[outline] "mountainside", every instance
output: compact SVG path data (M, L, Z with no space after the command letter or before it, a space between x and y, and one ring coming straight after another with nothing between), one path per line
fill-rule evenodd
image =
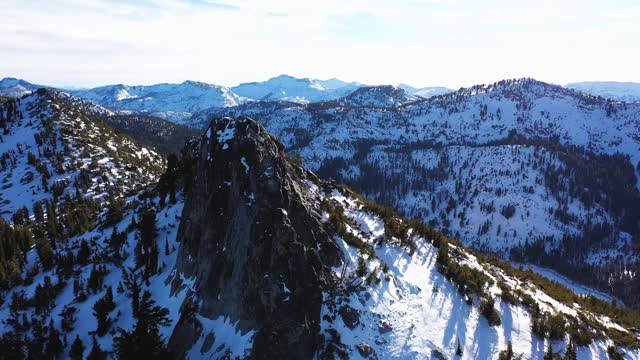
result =
M640 247L638 176L640 157L640 105L609 101L530 79L518 79L473 87L394 108L363 106L326 102L304 105L280 102L259 102L226 109L203 112L192 118L193 124L206 124L208 118L229 115L254 117L282 141L288 150L301 155L305 165L322 176L346 183L373 199L396 208L404 215L418 218L471 246L519 261L528 261L552 267L574 278L613 293L631 306L640 306L634 294L640 287L640 282L634 274L640 270L638 251Z
M39 88L46 87L44 86L32 84L26 81L21 79L11 78L3 78L0 82L0 96L8 97L13 98L18 98L33 92Z
M4 129L0 143L0 153L2 157L2 191L0 195L0 214L11 215L25 207L29 212L36 203L50 198L63 200L67 195L75 197L74 187L93 200L105 200L111 197L118 197L157 180L164 161L159 155L127 137L121 135L98 119L76 107L70 106L64 101L64 94L54 91L42 89L20 100L4 102L0 125Z
M359 88L348 95L337 100L340 105L351 107L368 107L391 108L417 101L422 99L421 97L415 96L402 89L389 85L384 86L367 86Z
M455 92L455 90L443 87L424 87L426 88L421 88L416 90L411 93L414 95L419 96L425 98L427 98L435 96L442 95Z
M225 87L221 86L191 81L186 81L180 84L161 84L146 86L112 85L90 89L70 91L74 95L88 99L108 108L114 109L143 111L155 116L178 121L189 113L209 108L235 106L248 100L237 95Z
M449 93L455 92L455 90L443 87L432 87L416 88L412 86L405 84L399 84L397 87L411 94L424 98L428 98L434 96L443 95Z
M565 87L596 96L599 96L615 100L629 102L640 102L640 83L626 82L579 82L565 85Z
M189 143L180 162L170 163L156 185L128 197L118 212L109 209L96 227L84 233L56 239L50 232L37 239L37 244L50 244L49 253L40 245L24 252L24 264L9 286L3 283L0 307L0 351L18 358L26 357L211 358L293 359L378 358L522 358L541 359L549 352L577 359L638 358L640 316L597 298L572 294L568 289L531 272L519 270L494 258L477 255L420 221L407 221L344 187L320 180L284 153L284 147L252 119L226 119L214 120L198 140ZM0 231L12 233L36 224L12 228L0 226Z
M230 89L238 95L257 100L269 101L282 100L300 103L305 103L329 100L333 100L346 95L360 87L358 83L347 83L336 79L324 80L314 80L306 78L299 79L286 75L281 75L262 82L258 82L244 83Z

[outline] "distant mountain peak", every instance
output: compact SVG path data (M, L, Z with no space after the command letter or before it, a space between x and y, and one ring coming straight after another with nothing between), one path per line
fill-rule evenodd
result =
M354 91L350 94L339 100L341 104L349 106L391 107L395 107L422 99L422 98L411 94L401 88L391 85L380 85L376 86L364 86Z
M24 80L11 77L4 77L0 82L0 96L13 97L17 98L31 93L37 89L45 86L40 85L32 84Z

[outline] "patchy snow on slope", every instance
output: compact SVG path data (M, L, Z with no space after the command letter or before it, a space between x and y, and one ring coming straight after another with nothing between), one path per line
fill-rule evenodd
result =
M490 326L477 307L468 303L460 294L453 283L449 281L438 271L436 258L438 251L431 243L421 238L414 237L417 248L413 255L397 245L391 245L386 242L373 242L384 233L384 223L377 216L361 211L357 202L334 190L330 198L346 207L345 214L354 221L356 228L348 230L374 246L376 256L372 259L364 255L340 238L336 239L348 265L345 269L335 268L336 275L347 274L344 283L357 282L356 268L360 257L367 257L367 272L380 278L380 283L373 282L346 293L325 293L321 327L326 338L332 339L337 330L341 345L336 345L351 357L358 358L371 351L382 358L397 359L455 358L457 343L461 345L463 359L496 359L500 351L505 349L510 340L515 354L527 359L542 359L548 341L537 338L531 331L531 318L527 309L521 305L513 305L497 299L496 305L502 321L501 326ZM494 269L495 273L486 273L493 278L499 277L531 294L546 311L576 315L576 310L558 302L539 290L529 288L515 279L508 278L501 270ZM578 359L607 359L608 341L599 340L578 349ZM463 255L464 263L485 272L485 268L478 263L473 255ZM562 353L568 340L553 342L554 351ZM639 351L628 351L627 358L636 358L640 355ZM347 308L355 310L358 315L355 321L348 314ZM499 296L500 290L494 285L489 291ZM603 318L603 323L615 328L620 327ZM388 268L388 272L381 271L384 263ZM457 249L463 254L465 250Z

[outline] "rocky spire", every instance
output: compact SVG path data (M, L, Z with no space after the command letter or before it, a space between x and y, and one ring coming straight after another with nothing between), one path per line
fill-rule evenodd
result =
M177 273L196 279L193 302L199 304L198 313L207 318L228 317L242 332L255 331L252 353L252 358L311 358L317 344L323 291L330 278L330 267L339 264L339 250L322 226L318 201L310 195L306 170L290 162L283 150L283 146L260 125L248 118L223 119L212 122L205 135L201 137L197 153L195 172L184 210L178 237L182 244L177 263ZM187 349L201 334L197 334L196 317L187 317L184 313L172 338L172 343Z

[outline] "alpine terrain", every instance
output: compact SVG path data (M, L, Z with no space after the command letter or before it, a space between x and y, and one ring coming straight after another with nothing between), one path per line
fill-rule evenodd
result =
M301 164L349 182L375 197L397 204L387 193L410 188L392 174L404 170L418 196L433 197L437 210L447 205L447 198L475 205L480 193L465 199L446 184L451 168L469 177L461 187L481 176L447 154L469 154L469 162L493 148L515 158L527 153L538 170L548 163L566 164L560 143L521 139L532 119L525 120L506 140L479 134L479 138L496 144L445 143L466 126L484 128L496 111L457 96L419 100L393 87L373 87L332 102L304 105L262 102L262 107L241 106L228 111L266 111L259 123L247 117L213 117L181 150L179 156L155 150L163 137L150 135L163 128L169 138L189 134L154 117L115 112L57 90L41 89L17 99L2 98L1 118L2 188L0 231L0 358L189 358L319 359L396 358L566 358L638 358L640 315L586 288L579 294L534 272L471 250L439 229L452 233L445 216L431 224L407 219L338 183L321 179ZM440 114L447 120L457 117L445 105L464 111L483 108L482 118L446 127L423 114ZM505 195L496 194L498 186L484 179L495 198L495 214L501 213L502 198L512 196L516 213L500 224L511 231L507 221L521 215L518 187L504 187ZM357 175L383 170L366 164L376 158L388 173L389 191L377 190ZM612 103L611 121L620 122L621 150L634 141L622 120L632 106ZM593 199L603 218L611 219L612 235L621 233L628 207L617 213ZM441 143L437 146L405 129L422 125L425 136L436 130ZM488 91L474 91L473 96L520 99L503 83L500 97ZM425 166L424 186L414 179L408 166ZM517 174L516 181L531 181L536 197L543 184ZM444 183L441 198L432 195L435 181ZM621 178L635 185L634 169ZM494 236L506 245L518 237ZM285 153L285 145L302 156L293 158ZM428 167L431 151L440 167ZM581 156L612 156L595 150ZM336 140L316 145L328 133ZM362 141L365 131L379 140ZM601 111L597 102L585 111ZM509 101L500 112L507 119ZM633 245L633 229L629 229L628 241ZM387 126L388 141L379 129ZM283 144L268 132L282 135ZM425 154L407 162L412 153ZM147 126L135 126L136 121L146 121ZM574 99L571 92L560 100ZM544 163L535 156L544 153ZM413 214L405 205L402 212Z
M301 156L303 163L322 177L343 183L410 218L417 218L475 249L496 254L511 261L532 263L556 270L574 279L613 294L630 307L640 308L636 295L640 289L640 283L635 275L640 269L638 250L640 246L640 195L638 191L640 164L640 105L596 97L531 79L516 79L462 89L453 93L422 99L394 87L364 87L338 100L306 104L286 102L255 102L224 109L213 109L196 113L188 124L205 128L209 118L227 115L254 117L280 139L288 150Z

